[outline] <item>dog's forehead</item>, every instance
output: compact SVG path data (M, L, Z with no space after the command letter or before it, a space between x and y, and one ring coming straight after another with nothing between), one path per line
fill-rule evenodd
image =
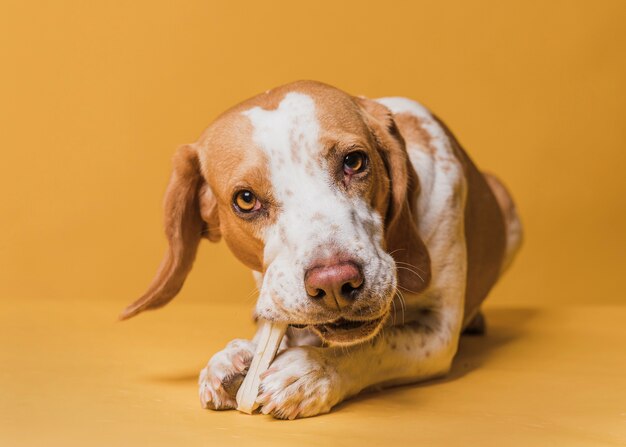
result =
M252 125L252 140L274 161L284 165L288 160L295 165L307 162L304 158L314 157L319 150L320 124L317 118L315 101L308 95L296 92L291 92L286 94L276 109L268 110L258 106L249 109L242 112L250 121Z
M313 164L322 167L324 152L340 141L358 142L368 139L368 134L360 110L351 96L340 90L317 82L301 81L270 90L241 103L222 114L207 130L202 139L205 150L202 159L210 178L214 178L219 189L234 178L242 178L252 170L264 170L271 178L273 171L305 167L310 176L313 172Z
M348 139L356 139L367 135L367 130L359 108L352 97L341 90L319 83L303 81L268 91L252 99L249 104L244 103L240 115L247 117L252 124L253 140L268 151L270 156L280 153L280 148L299 152L293 156L317 156L320 149L326 148L335 142Z
M267 118L271 117L276 118L281 117L283 126L288 123L294 126L317 120L320 134L320 138L336 138L345 133L360 134L366 130L359 108L352 96L336 88L322 83L311 81L300 81L269 90L238 105L232 111L239 115L254 119L259 123L262 114ZM274 128L279 131L285 128ZM261 110L268 113L261 114ZM295 118L290 120L289 116Z

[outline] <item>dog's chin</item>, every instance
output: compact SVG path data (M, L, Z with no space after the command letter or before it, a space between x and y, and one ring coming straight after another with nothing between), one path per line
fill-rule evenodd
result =
M388 315L386 312L383 316L367 320L350 320L343 317L328 323L318 324L310 326L319 336L323 341L330 345L341 345L346 346L361 343L374 337L380 331Z

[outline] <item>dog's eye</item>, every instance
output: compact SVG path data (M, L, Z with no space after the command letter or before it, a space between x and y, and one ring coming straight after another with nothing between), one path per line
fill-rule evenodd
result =
M363 171L367 165L367 157L364 152L360 151L355 151L348 154L344 157L343 164L343 169L345 174L350 175L356 174Z
M233 202L235 206L238 211L246 213L258 210L261 206L260 202L252 192L248 190L241 190L235 194Z

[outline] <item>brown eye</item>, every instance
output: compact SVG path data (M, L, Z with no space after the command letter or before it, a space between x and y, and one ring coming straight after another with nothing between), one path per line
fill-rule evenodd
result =
M345 174L350 175L356 174L363 171L366 167L367 163L367 158L365 154L361 151L356 151L348 154L344 157L343 163L343 167Z
M247 190L241 190L235 194L233 202L235 206L238 211L246 213L254 211L260 209L260 203L256 197L251 191Z

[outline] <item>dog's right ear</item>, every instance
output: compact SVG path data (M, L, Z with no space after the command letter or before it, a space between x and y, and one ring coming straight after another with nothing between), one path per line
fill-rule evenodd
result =
M201 175L197 147L193 145L186 145L179 148L173 159L173 171L164 199L165 231L169 246L161 263L157 273L145 294L136 301L124 309L120 316L122 320L130 318L145 310L157 308L165 305L180 291L194 261L200 240L203 236L216 243L221 237L216 199Z
M361 108L366 122L372 133L386 167L390 183L390 199L385 222L385 231L386 249L396 261L399 288L412 293L419 293L427 287L431 279L431 266L429 252L420 236L417 224L418 219L416 205L420 190L419 178L409 158L404 140L389 109L376 101L361 97L356 99Z

